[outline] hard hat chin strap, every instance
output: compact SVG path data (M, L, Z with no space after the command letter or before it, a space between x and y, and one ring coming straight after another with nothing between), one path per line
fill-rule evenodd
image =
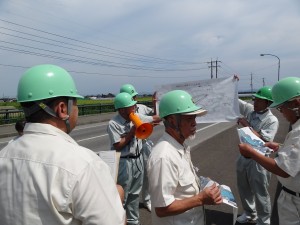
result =
M166 127L168 127L173 128L171 129L178 131L176 132L180 132L179 128L179 124L180 118L178 118L178 114L176 114L175 117L176 125L175 125L171 123L167 120L163 118L163 121Z
M69 115L72 110L73 103L73 99L72 98L68 98L67 109L67 116L64 118L59 118L53 109L48 106L47 103L48 102L36 101L34 105L29 108L23 108L26 117L27 117L35 113L41 109L45 111L48 114L54 117L62 120L65 121L66 129L67 129L67 133L70 133L71 129L70 128Z
M52 109L47 105L43 102L36 102L36 104L48 114L54 117L58 118L56 114L53 110L54 109Z
M181 114L175 114L174 117L175 115L175 120L176 124L175 125L169 122L167 119L163 118L163 122L165 126L165 127L169 127L174 130L179 134L179 138L185 140L185 139L181 132L179 125L181 120L180 115Z
M176 126L174 127L177 132L179 135L180 139L186 140L185 139L181 131L180 127L181 119L181 115L179 114L175 114L176 124Z
M47 113L52 116L56 118L58 118L64 121L66 126L67 131L68 135L71 131L69 119L70 115L70 113L72 110L73 103L73 99L72 98L68 98L67 109L67 116L63 118L59 118L53 110L54 109L52 109L48 106L42 102L39 104L40 108L41 108Z
M69 118L69 116L72 110L73 104L73 100L72 98L68 98L68 104L67 113L68 113L67 117L62 120L64 120L66 125L68 135L70 132L71 132Z
M45 112L54 117L58 117L57 116L53 110L47 105L45 104L48 102L45 103L41 101L35 101L33 105L30 107L23 108L24 113L26 117L28 117L37 112L41 109L45 111Z

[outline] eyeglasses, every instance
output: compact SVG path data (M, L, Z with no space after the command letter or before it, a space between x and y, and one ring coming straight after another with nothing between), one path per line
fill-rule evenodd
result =
M276 108L279 112L282 112L282 107L284 106L280 106Z
M286 102L276 108L278 111L282 113L282 109L285 108L291 110L292 110L294 109L287 106L289 104L287 103L291 103L290 102Z

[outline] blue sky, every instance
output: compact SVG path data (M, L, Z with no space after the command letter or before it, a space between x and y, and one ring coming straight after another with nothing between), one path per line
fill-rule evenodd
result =
M272 54L280 57L280 77L299 76L300 65L299 61L300 43L300 2L296 0L253 0L249 1L235 0L116 0L107 1L99 0L81 0L1 0L0 8L0 97L15 97L19 78L26 69L34 65L47 63L59 65L70 71L77 85L79 93L84 95L114 93L118 93L120 86L125 83L132 83L139 93L152 93L158 85L197 80L210 79L211 73L209 61L218 61L218 77L227 77L237 73L240 77L239 90L250 89L251 80L254 89L260 88L263 84L272 86L277 82L278 60L275 56L260 56L261 53ZM217 73L213 67L213 77Z

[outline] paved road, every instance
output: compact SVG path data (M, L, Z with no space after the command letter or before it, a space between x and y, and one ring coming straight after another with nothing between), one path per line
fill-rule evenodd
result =
M219 124L203 125L199 126L199 132L197 133L195 142L189 143L193 146L192 151L192 160L195 166L199 167L199 175L210 177L221 184L226 184L231 188L236 198L239 209L239 213L242 213L241 205L236 186L235 161L239 153L237 146L239 141L238 138L235 123L221 123ZM207 225L228 225L232 224L232 209L228 206L224 204L218 206L207 206L206 211ZM282 143L288 130L288 124L277 111L273 111L280 120L280 126L279 131L274 140ZM105 115L104 117L98 116L90 118L87 117L79 119L79 124L83 125L81 128L90 123L103 123L109 119L112 115ZM140 207L141 223L144 225L151 225L151 214L145 209ZM14 131L13 127L0 126L0 142L10 138L1 138L1 133L13 135ZM272 176L270 187L270 193L273 201L274 198L277 180L275 176ZM99 130L90 132L92 136L101 135ZM93 143L91 148L95 148L97 151L99 143ZM75 138L80 140L80 136L76 136L75 132L72 132ZM84 141L82 141L78 144L85 145ZM96 135L94 134L99 131Z
M76 140L79 144L92 150L96 152L101 151L110 150L110 143L106 129L108 120L115 114L111 114L109 115L105 115L106 121L101 114L94 118L85 117L79 119L79 123L76 127L70 134L74 140ZM201 133L200 137L194 141L189 143L192 146L196 145L200 142L216 134L216 133L226 129L233 125L229 123L222 123L208 124L203 123L197 125L198 133ZM0 149L5 146L12 137L16 135L16 131L12 125L10 126L0 126ZM155 144L162 134L164 128L162 125L154 126L154 129L149 139L150 138Z
M206 139L192 149L192 161L199 169L198 175L207 176L221 184L225 184L230 187L237 201L239 214L243 213L236 184L235 161L239 153L237 146L239 142L235 124L222 132L212 131L216 134L211 134L210 138ZM232 208L224 204L217 206L206 206L206 225L232 225L233 219ZM279 130L275 138L275 141L282 143L288 131L289 125L277 110L273 113L279 118L280 124ZM141 215L141 223L144 225L151 225L151 214L145 209L141 207L140 211ZM269 191L273 205L277 182L277 178L273 174L269 187ZM273 225L277 225L278 221L271 224ZM197 139L202 137L197 135Z

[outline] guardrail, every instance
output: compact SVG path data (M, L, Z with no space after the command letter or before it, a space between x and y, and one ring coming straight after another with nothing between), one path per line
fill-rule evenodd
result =
M22 110L16 110L6 109L4 110L0 110L0 125L4 124L8 124L13 123L23 118L24 118L24 114Z
M92 104L90 105L78 105L78 112L79 116L97 114L106 113L115 111L114 106L113 104ZM0 110L0 125L6 124L10 124L14 123L19 120L24 119L24 115L23 110L13 109L6 109L4 110ZM152 107L152 102L138 102L138 103L146 105L150 107Z
M111 104L98 104L82 105L78 105L79 115L79 116L97 114L106 113L115 111L113 103L109 103ZM11 109L6 109L4 110L0 110L0 125L6 124L10 124L14 123L19 120L24 119L24 115L23 110ZM153 107L152 102L150 101L138 101L139 104L143 104L148 106L149 107ZM239 97L250 97L253 95L250 93L247 93L243 94L239 94Z

